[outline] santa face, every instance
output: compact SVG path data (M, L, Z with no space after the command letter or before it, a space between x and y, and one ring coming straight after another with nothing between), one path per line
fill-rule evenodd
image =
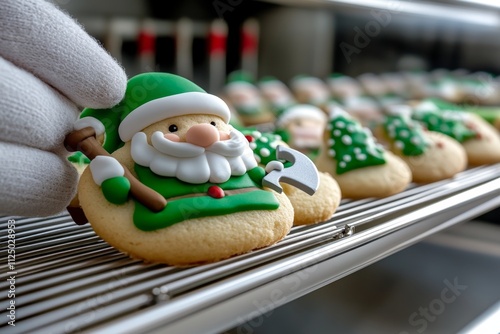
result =
M362 91L362 88L358 82L352 78L348 77L340 77L342 78L334 79L329 81L329 85L332 95L336 97L342 98L346 98L361 95Z
M323 133L326 121L323 121L312 118L297 118L292 120L287 124L285 126L286 130L290 133L292 140L291 146L299 150L303 150L319 148L322 142Z
M301 82L294 85L294 90L297 100L302 103L307 103L315 105L320 105L324 103L328 100L330 95L327 86L320 80L307 79L307 81Z
M273 106L278 108L281 107L286 107L293 102L293 98L291 93L285 85L280 82L271 84L269 83L261 86L261 90L262 94L267 101Z
M258 91L255 87L251 86L239 86L227 91L229 99L236 109L240 112L247 114L251 114L256 113L260 110L261 104L261 99Z
M219 183L227 181L232 175L236 176L245 174L247 170L254 168L257 164L246 138L239 132L226 123L218 116L204 115L189 115L173 117L159 122L147 127L141 132L135 134L131 143L131 152L132 158L137 164L150 168L152 172L158 175L177 178L182 181L195 184L199 184L208 182Z

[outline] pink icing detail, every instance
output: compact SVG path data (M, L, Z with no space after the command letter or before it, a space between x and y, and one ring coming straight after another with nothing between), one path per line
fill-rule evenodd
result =
M179 142L180 140L179 136L175 135L177 134L170 133L166 133L168 134L164 134L164 138L165 138L171 141L175 142Z
M222 140L226 140L230 139L230 133L219 131L219 135L221 142Z
M193 126L187 131L186 136L186 141L192 144L203 147L207 147L220 140L219 132L213 125L209 124L198 124Z

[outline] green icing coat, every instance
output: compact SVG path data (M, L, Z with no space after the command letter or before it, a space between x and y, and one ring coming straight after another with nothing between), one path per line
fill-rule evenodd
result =
M133 219L136 227L144 231L152 231L170 226L185 220L210 216L216 216L251 210L274 210L279 207L279 203L273 193L269 191L262 190L262 178L266 175L262 167L256 167L241 176L233 176L226 182L219 184L208 183L202 184L190 184L173 177L165 177L154 174L149 168L140 166L136 164L135 169L139 179L142 183L158 192L167 199L167 206L161 211L156 214L135 200L135 208ZM225 191L226 195L221 198L213 198L207 194L209 188L216 185ZM246 192L228 194L227 191L240 190L252 187L257 188Z

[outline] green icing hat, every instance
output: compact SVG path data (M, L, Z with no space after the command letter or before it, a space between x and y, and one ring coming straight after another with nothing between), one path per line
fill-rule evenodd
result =
M75 131L89 126L94 128L97 134L105 134L104 148L110 153L121 147L127 141L131 140L134 134L149 126L162 120L177 116L193 114L207 114L220 116L225 122L229 122L230 114L228 106L219 98L206 92L194 83L182 77L173 74L157 72L153 73L146 73L135 76L128 81L125 96L119 104L109 109L96 109L88 108L84 109L79 119L75 124Z
M253 75L251 73L241 70L231 72L228 76L227 81L228 84L235 82L240 82L253 83L254 81Z

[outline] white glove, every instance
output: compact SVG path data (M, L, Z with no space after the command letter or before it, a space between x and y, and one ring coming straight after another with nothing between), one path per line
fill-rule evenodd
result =
M124 95L127 79L123 70L98 44L95 40L86 34L78 24L51 4L40 0L0 0L0 196L0 214L32 216L42 216L58 213L65 208L76 192L77 172L66 159L68 154L63 147L64 138L72 129L81 107L108 108L118 103Z

